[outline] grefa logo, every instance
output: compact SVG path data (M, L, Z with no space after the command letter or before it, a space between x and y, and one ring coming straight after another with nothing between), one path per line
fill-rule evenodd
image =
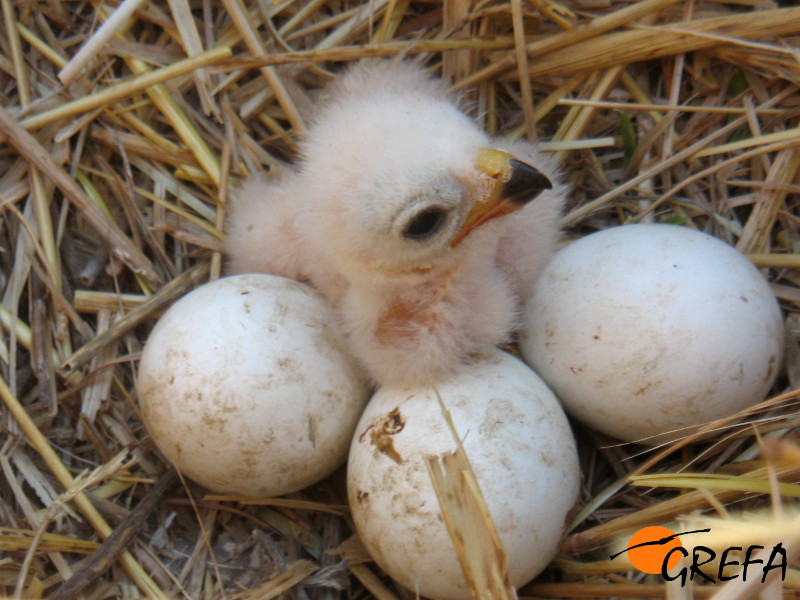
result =
M759 544L733 545L720 549L698 544L686 548L681 540L695 534L711 533L711 528L684 531L678 534L663 526L647 526L632 535L624 549L609 556L611 561L626 554L633 567L645 573L659 575L666 581L679 581L681 588L693 581L698 582L703 581L714 583L731 581L741 578L742 583L757 577L764 584L769 574L779 570L781 581L785 580L787 567L787 553L782 543L777 543L768 549Z

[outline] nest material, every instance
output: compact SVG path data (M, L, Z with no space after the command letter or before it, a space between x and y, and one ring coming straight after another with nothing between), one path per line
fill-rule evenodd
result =
M670 587L622 568L597 549L628 531L695 511L778 510L798 493L795 398L800 387L798 236L800 8L767 0L695 1L538 0L417 2L413 0L222 2L115 3L0 0L0 236L2 445L0 449L0 595L30 598L267 598L410 597L379 572L353 538L340 474L286 500L213 497L165 465L140 422L135 395L137 359L154 320L172 301L221 272L224 215L229 192L239 178L290 162L318 91L349 61L404 55L426 63L472 101L475 117L489 132L535 139L559 157L572 190L563 226L569 238L630 221L673 222L712 233L747 253L769 278L785 312L789 342L783 372L770 398L743 415L739 425L719 422L704 441L691 438L646 453L578 427L585 481L581 504L559 558L536 582L519 591L522 597L667 597ZM717 590L694 585L682 593L704 598ZM783 582L784 596L798 589L797 572ZM788 524L783 536L798 540L798 526ZM752 593L726 590L726 599Z

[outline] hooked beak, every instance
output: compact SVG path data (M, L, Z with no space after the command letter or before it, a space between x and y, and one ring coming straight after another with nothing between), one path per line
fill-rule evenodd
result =
M478 199L468 214L464 224L451 242L450 246L456 246L472 231L486 222L518 210L535 198L545 189L551 189L552 185L549 179L534 167L518 160L510 153L497 149L485 148L480 150L475 161L476 168L491 179L488 193Z

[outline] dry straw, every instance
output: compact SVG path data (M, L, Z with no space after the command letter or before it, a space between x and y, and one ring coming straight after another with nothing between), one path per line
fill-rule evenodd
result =
M787 317L787 349L783 372L768 399L754 398L753 408L661 449L618 444L576 425L584 475L583 492L563 542L563 553L539 579L517 592L521 598L753 598L752 588L693 585L680 589L608 559L608 549L644 525L716 517L712 527L733 532L755 512L766 517L747 528L747 540L774 540L776 525L788 547L800 536L792 519L800 473L796 402L800 383L800 262L799 7L771 0L536 0L354 1L325 0L117 2L0 2L0 399L0 597L256 599L410 598L372 564L353 533L340 474L288 499L211 496L193 483L176 479L153 446L140 420L136 399L137 359L154 321L177 297L223 272L222 231L230 190L247 174L278 171L292 158L319 91L350 61L402 56L428 64L471 101L473 117L490 132L536 139L557 155L571 189L563 222L567 239L630 221L673 222L712 233L747 253L768 277ZM465 567L486 574L502 548L462 547ZM800 593L800 572L791 564L786 579L765 589L763 598L793 597ZM480 538L480 502L450 520ZM451 456L433 468L445 482Z

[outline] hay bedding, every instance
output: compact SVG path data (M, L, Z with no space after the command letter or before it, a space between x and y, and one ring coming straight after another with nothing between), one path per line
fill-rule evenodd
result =
M221 271L221 229L230 187L246 173L277 169L291 157L317 91L349 60L406 54L442 72L473 101L475 116L489 131L539 138L545 148L558 154L573 189L564 223L568 238L629 221L676 222L712 233L745 251L768 275L785 311L790 339L784 372L771 397L746 416L750 425L715 424L711 438L644 452L634 446L618 446L578 426L585 481L581 504L562 556L522 597L666 597L668 586L617 569L598 548L625 531L696 510L778 509L798 493L794 484L776 491L778 479L793 483L800 474L794 405L800 370L797 342L800 299L798 212L800 11L793 2L649 0L629 3L610 0L460 1L373 0L365 3L334 0L124 2L128 15L101 32L116 3L0 0L0 235L2 444L0 448L0 596L34 598L272 598L407 597L370 564L351 537L341 474L280 502L213 496L169 470L153 447L136 411L136 359L157 316L175 299ZM683 472L724 475L721 479L660 476ZM793 572L783 585L783 595L793 595L799 581ZM684 591L685 597L707 597L708 586ZM798 539L796 526L783 537Z

